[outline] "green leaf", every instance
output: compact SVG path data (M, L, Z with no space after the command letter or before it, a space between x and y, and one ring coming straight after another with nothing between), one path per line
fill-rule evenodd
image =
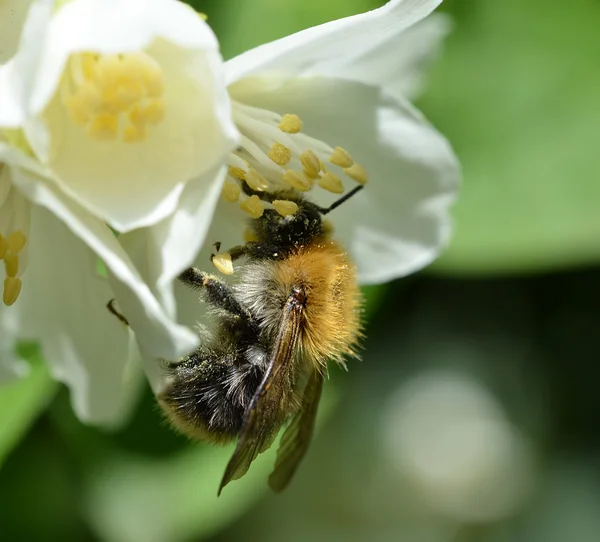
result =
M4 386L0 386L0 466L12 450L26 433L32 423L47 405L54 395L58 385L49 375L45 366L41 360L38 349L31 345L27 345L20 348L20 354L31 362L31 371L27 377Z
M429 91L420 104L429 118L452 142L464 166L464 184L455 210L456 232L450 248L436 265L437 270L456 273L491 273L540 270L600 261L600 189L598 152L600 117L600 41L597 36L600 25L600 3L588 0L549 2L545 0L455 0L444 3L455 19L454 31L430 81Z

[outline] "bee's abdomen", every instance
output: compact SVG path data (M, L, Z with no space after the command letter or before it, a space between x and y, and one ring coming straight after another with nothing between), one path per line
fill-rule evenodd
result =
M190 437L201 440L208 440L220 443L228 442L237 436L241 428L245 410L264 375L261 368L247 364L240 364L229 354L214 352L198 352L190 356L185 362L169 365L170 378L168 386L159 396L159 403L175 427Z

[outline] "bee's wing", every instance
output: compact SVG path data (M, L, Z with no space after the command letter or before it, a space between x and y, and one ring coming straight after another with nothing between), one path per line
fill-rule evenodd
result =
M269 479L269 484L272 490L280 493L289 483L309 447L313 432L324 379L323 374L317 370L313 370L310 376L305 389L301 407L294 417L281 438L274 470Z
M254 395L246 412L236 448L226 468L219 490L219 494L228 483L243 476L247 471L258 454L269 448L285 419L285 412L282 408L282 399L289 382L289 371L296 347L303 318L303 304L298 300L296 295L292 294L288 299L284 307L282 320L270 361L262 381Z

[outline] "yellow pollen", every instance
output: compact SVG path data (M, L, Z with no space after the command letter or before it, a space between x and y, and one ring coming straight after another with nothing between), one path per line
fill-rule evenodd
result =
M158 125L165 117L164 84L164 77L161 66L153 59L144 53L138 53L111 55L100 55L84 53L71 56L69 64L71 77L64 80L63 102L73 122L83 127L90 138L101 140L114 140L121 139L128 142L140 141L146 138L146 125Z
M299 191L304 192L308 191L312 188L313 184L312 180L307 176L300 173L294 170L287 170L283 176L283 180L291 185L295 189Z
M265 178L257 171L252 168L245 172L244 179L247 183L253 190L260 191L265 191L269 189L269 184Z
M1 234L0 235L0 260L3 259L7 252L8 247L8 243L5 237Z
M246 171L241 168L232 166L229 166L228 172L230 176L240 180L244 180L245 179Z
M243 239L245 243L254 242L258 241L258 237L255 233L253 229L249 228L245 228L243 235Z
M311 150L305 150L300 156L300 160L302 164L308 175L312 177L316 177L319 173L321 169L321 164L319 159L315 153Z
M197 12L198 16L203 20L206 21L208 18L207 14L201 12Z
M279 143L274 143L268 153L268 157L276 164L282 166L286 165L290 162L292 155L291 150Z
M238 184L236 183L226 181L223 186L222 193L223 198L228 202L232 203L237 202L241 193L241 190Z
M27 241L27 238L20 229L15 231L10 235L7 240L7 249L14 254L18 253L22 250L25 245Z
M301 132L303 125L302 121L297 115L293 114L285 114L282 118L278 126L281 131L285 133L293 134Z
M336 194L340 194L344 192L344 188L342 182L338 176L330 172L326 172L322 177L321 176L317 182L320 187L328 191Z
M350 154L344 149L338 146L334 150L331 156L329 161L333 164L342 168L350 168L354 163L354 162Z
M358 183L362 185L366 184L368 180L368 175L364 167L358 163L354 163L351 167L344 169L344 173L349 176L353 179Z
M233 274L233 265L231 255L228 253L221 253L213 256L212 261L213 264L218 271L224 274L229 275Z
M12 305L17 299L21 291L22 283L19 278L11 277L7 277L4 281L3 300L4 304L8 306Z
M282 216L287 216L295 214L298 210L298 206L295 202L286 200L274 200L272 204L276 211Z
M4 258L5 267L6 275L9 277L16 277L18 272L19 262L19 256L15 254L7 254Z

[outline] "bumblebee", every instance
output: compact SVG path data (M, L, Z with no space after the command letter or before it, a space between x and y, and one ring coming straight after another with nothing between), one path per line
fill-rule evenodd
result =
M309 447L328 361L332 360L343 366L345 356L356 356L356 347L361 334L360 314L362 301L354 267L344 249L332 237L322 218L359 191L363 186L358 186L326 208L316 205L294 190L271 193L253 190L246 184L243 189L249 197L255 196L276 207L265 209L261 217L251 220L252 241L232 248L219 260L213 256L213 263L224 262L242 259L244 263L234 275L237 280L231 285L213 275L196 268L189 268L178 277L186 285L201 292L217 324L196 351L180 361L166 363L167 385L157 399L175 428L194 438L223 444L238 438L236 448L227 466L219 488L219 495L227 483L243 476L257 455L269 448L283 426L288 423L280 442L274 471L269 478L269 486L278 493L287 486ZM284 214L275 209L280 201L291 203L296 212Z

